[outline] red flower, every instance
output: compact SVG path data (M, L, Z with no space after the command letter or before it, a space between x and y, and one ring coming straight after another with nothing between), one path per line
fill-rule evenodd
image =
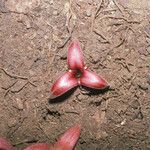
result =
M80 125L75 125L77 126L74 126L67 130L53 146L53 144L43 143L39 143L33 144L22 150L73 150L75 147L80 135L81 127ZM13 146L9 143L6 139L0 138L0 150L14 150Z
M74 126L67 130L54 145L45 143L41 143L33 144L30 146L29 146L23 150L73 150L75 147L80 135L80 131L81 129L80 125L75 125L77 126Z
M54 84L52 86L50 91L51 93L51 99L55 98L63 94L68 91L74 87L78 85L82 85L90 88L99 89L103 89L109 86L105 79L102 78L102 77L91 71L85 66L82 51L79 43L77 40L73 40L75 41L72 41L69 47L68 52L67 60L69 71L64 74L56 80Z

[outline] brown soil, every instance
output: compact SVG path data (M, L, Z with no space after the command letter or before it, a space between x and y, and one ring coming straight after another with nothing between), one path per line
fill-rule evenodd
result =
M76 150L146 150L150 149L150 12L149 8L150 4L149 0L133 0L129 2L128 0L102 0L102 4L97 0L63 0L28 0L24 1L16 0L0 0L0 136L8 138L16 148L20 150L30 144L37 142L45 142L52 143L68 128L73 125L78 124L82 124L82 131ZM91 69L104 77L111 84L111 89L102 92L78 88L57 99L52 103L49 99L49 91L52 84L61 73L67 70L66 55L68 46L72 38L78 38L81 43L86 63Z

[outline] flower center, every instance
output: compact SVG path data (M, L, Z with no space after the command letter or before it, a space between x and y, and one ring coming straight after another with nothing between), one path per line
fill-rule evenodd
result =
M76 78L80 78L82 76L82 72L80 70L76 70L75 76Z

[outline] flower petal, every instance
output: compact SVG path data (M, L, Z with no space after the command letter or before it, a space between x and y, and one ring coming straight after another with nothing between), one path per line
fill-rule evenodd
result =
M13 147L6 139L0 138L0 150L14 150Z
M69 129L62 135L58 141L54 146L55 149L60 150L73 150L78 140L80 135L81 127L80 125L75 125L77 126L74 126Z
M38 144L33 144L30 146L29 146L23 150L53 150L53 146L51 144L43 143L36 143Z
M50 91L51 93L51 94L50 98L52 99L57 97L63 94L74 87L78 85L78 81L75 77L73 72L71 71L69 71L65 73L60 77L58 78L52 86Z
M107 87L108 85L108 83L103 78L99 76L95 73L90 71L91 70L85 69L81 77L80 78L80 84L87 87L97 89L103 89Z
M72 70L80 70L80 71L84 70L84 61L82 52L79 41L77 40L73 40L70 45L68 49L68 54L67 58L68 68Z

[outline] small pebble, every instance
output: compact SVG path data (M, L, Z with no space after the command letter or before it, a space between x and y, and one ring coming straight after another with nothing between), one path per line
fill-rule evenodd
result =
M16 98L16 103L17 107L19 110L23 110L24 108L24 106L22 100L18 98Z
M142 112L140 111L138 114L138 119L143 119L144 117Z
M18 121L14 118L10 118L8 122L8 126L11 127L15 126L17 122Z
M138 86L143 90L148 90L149 85L146 83L142 83Z
M106 139L108 137L108 133L105 131L101 131L97 133L96 138L99 139Z
M60 58L63 60L66 60L67 58L67 53L65 52L63 52Z
M126 74L126 76L127 80L131 80L132 76L132 75L133 74L130 73Z
M111 60L112 57L109 55L107 57L108 60Z
M92 14L91 9L87 9L85 14L86 14L87 17L90 17Z
M92 63L97 64L95 63L99 63L98 62L100 58L100 57L98 52L92 52L90 55L92 59Z
M140 104L138 100L134 100L131 104L131 107L134 109L138 109L140 106Z
M140 109L136 109L134 112L133 116L132 117L133 121L135 119L141 119L139 120L143 119L144 116L143 115Z
M80 94L78 97L79 100L81 100L85 98L85 95Z
M54 10L53 13L53 15L56 15L54 16L58 15L58 11L56 10Z
M54 4L54 1L52 0L50 0L49 4L52 5Z

